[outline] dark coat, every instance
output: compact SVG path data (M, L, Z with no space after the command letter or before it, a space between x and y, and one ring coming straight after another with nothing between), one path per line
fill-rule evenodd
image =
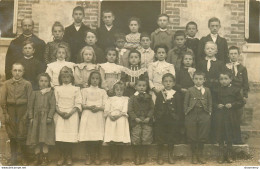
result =
M79 30L77 31L74 25L74 24L71 25L65 28L64 37L63 36L64 41L68 43L70 47L71 51L71 62L77 63L76 62L78 53L80 52L80 48L81 50L85 45L85 32L90 29L89 27L83 24L81 26Z
M44 60L44 58L45 42L37 37L38 36L33 35L29 38L27 38L22 34L17 38L11 41L10 45L8 48L6 55L5 65L5 69L6 79L10 79L12 76L11 71L13 63L17 62L17 61L23 57L22 48L23 50L23 42L27 40L29 40L33 42L35 47L35 50L34 57L40 61L42 65L42 66L46 66Z
M195 87L190 87L192 88L189 88L185 95L184 104L184 111L186 116L195 106L199 101L202 104L203 108L207 113L211 114L212 110L212 99L210 90L208 88L204 87L205 88L205 92L203 96L200 91Z
M194 39L189 38L186 38L186 46L191 49L192 49L193 53L195 57L195 63L198 63L199 61L199 59L197 55L198 54L199 40L198 38L192 38Z
M182 88L188 89L189 88L195 85L194 84L194 83L188 71L189 70L183 67L182 66L178 72L176 72L176 84L177 84Z
M228 56L228 49L227 40L225 38L221 37L218 34L216 42L218 50L217 55L216 53L216 58L221 61L225 63L227 63L229 59ZM204 51L206 42L211 41L213 41L210 35L210 34L205 37L202 37L199 42L197 57L199 57L201 61L202 60L204 59L206 55Z
M143 119L143 120L148 117L150 118L150 122L149 125L152 125L152 119L154 111L154 104L152 98L153 97L149 94L146 93L141 96L140 95L140 94L137 96L134 95L130 97L128 105L128 112L130 124L131 127L133 127L137 124L135 120L137 118Z
M106 27L104 26L106 25L101 25L101 27L99 28L97 28L97 45L105 51L108 47L115 47L115 43L116 39L115 38L115 34L119 33L121 31L115 26L113 26L109 32Z
M27 145L36 145L40 143L44 143L48 145L54 145L55 143L55 129L53 117L55 112L56 107L56 103L54 93L52 90L44 94L42 94L39 90L33 92L29 100L28 109L28 117L29 119L33 119L33 123L31 123L29 129L27 139ZM53 121L51 123L47 124L47 118L49 118Z
M231 85L229 86L223 87L219 87L217 91L217 94L216 101L214 104L214 106L216 110L216 129L217 127L216 134L218 143L222 143L225 141L230 144L233 140L233 129L235 120L233 116L239 111L236 111L244 105L243 98L241 94L239 89ZM220 109L216 107L220 104L226 105L227 104L229 103L233 106L229 109L224 107Z

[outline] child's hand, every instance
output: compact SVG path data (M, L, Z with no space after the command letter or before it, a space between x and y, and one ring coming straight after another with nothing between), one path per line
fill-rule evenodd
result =
M99 110L100 109L96 106L93 106L92 111L94 113L98 112Z
M71 111L70 113L66 113L64 117L64 119L69 119L72 115Z
M181 88L181 92L186 93L187 91L187 89L183 88Z
M229 109L232 108L232 104L229 103L224 106Z
M143 121L143 123L147 123L145 124L149 123L150 119L149 117L145 118Z
M221 109L225 106L223 104L219 104L218 107L220 109Z
M143 121L139 118L137 118L134 120L138 123L141 123Z
M113 121L115 121L115 117L111 115L109 115L109 118Z
M53 121L52 120L51 118L47 118L46 123L49 124Z

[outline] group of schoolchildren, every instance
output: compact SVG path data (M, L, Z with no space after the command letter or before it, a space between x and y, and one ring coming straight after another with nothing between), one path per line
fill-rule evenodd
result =
M168 162L173 165L176 159L174 155L174 145L186 143L191 144L192 164L204 164L203 149L205 143L219 143L220 152L218 162L231 162L232 144L241 144L240 123L240 117L248 92L247 69L238 62L240 54L238 47L233 46L228 49L226 40L218 35L220 20L212 17L207 24L211 32L208 36L198 40L195 36L198 30L196 22L189 22L186 27L186 31L176 31L174 35L168 28L169 18L165 13L158 16L158 21L159 28L150 35L146 33L139 33L140 20L134 17L129 19L130 34L118 33L113 23L114 17L113 11L103 11L102 16L105 25L97 30L98 34L94 31L86 28L78 17L79 14L84 15L84 10L80 6L73 9L74 24L65 29L59 21L52 26L53 41L47 44L44 56L47 67L46 71L41 69L39 61L33 60L34 44L29 41L25 42L23 48L24 59L12 65L12 79L6 81L3 87L1 105L4 111L6 129L10 138L11 156L11 164L16 164L20 159L23 165L27 164L26 154L27 146L34 146L35 158L34 165L48 165L48 146L56 145L59 151L59 158L56 165L72 165L72 151L75 143L84 142L86 146L86 165L101 164L100 154L103 142L110 146L111 158L110 165L122 165L122 153L124 145L131 144L134 152L134 161L136 165L145 164L147 159L147 146L153 143L158 145L157 163L161 166L164 162L163 157L163 150L164 144L168 144Z

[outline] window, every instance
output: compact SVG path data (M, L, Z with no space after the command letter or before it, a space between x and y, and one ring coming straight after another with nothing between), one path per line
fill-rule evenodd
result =
M16 29L17 7L17 0L0 0L0 38L11 38L15 37Z

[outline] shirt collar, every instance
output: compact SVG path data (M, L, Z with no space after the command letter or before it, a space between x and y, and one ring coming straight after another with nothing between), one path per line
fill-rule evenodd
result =
M195 39L195 37L186 36L187 39Z
M165 29L159 28L160 31L164 31L163 32L168 30L166 27Z
M204 86L199 86L201 87L195 86L196 89L200 90L204 88Z
M209 58L207 55L205 58L205 60L209 60L216 61L216 57Z
M20 83L23 79L24 78L20 78L19 80L17 80L13 78L12 79L12 84L15 83Z
M134 94L136 96L138 96L140 94L137 90ZM144 95L146 92L143 92Z
M23 36L26 38L28 38L32 37L33 34L27 35L23 34Z
M106 29L109 31L112 29L113 25L109 26L105 25Z
M52 88L44 88L46 89L42 89L40 90L42 94L48 93L51 89Z
M28 57L24 56L24 58L28 60L33 58L33 56Z
M65 61L65 59L61 61L57 59L56 61L59 63L64 63Z
M212 34L211 32L210 36L216 38L217 38L218 34Z

